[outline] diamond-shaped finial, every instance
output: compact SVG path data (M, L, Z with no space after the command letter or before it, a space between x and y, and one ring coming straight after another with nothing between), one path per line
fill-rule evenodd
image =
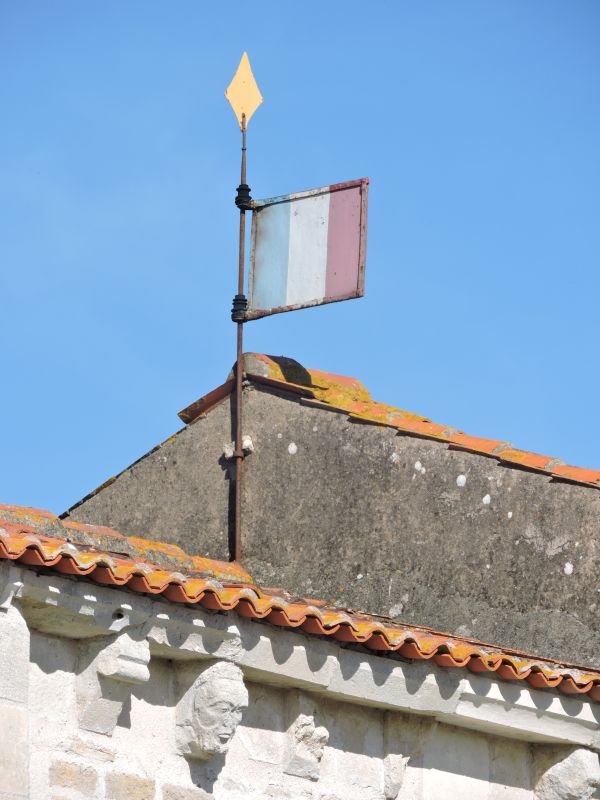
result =
M252 72L249 60L246 52L244 52L236 72L225 93L225 95L229 102L237 118L242 129L242 115L245 115L245 125L247 126L250 118L256 110L263 100Z

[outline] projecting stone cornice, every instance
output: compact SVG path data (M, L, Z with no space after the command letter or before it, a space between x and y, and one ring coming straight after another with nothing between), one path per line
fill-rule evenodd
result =
M180 662L218 658L239 665L246 680L299 689L344 702L430 717L444 723L533 742L587 747L600 751L600 707L586 700L533 689L529 686L435 666L429 662L406 663L299 633L239 618L233 614L207 611L198 607L186 607L116 589L110 589L5 563L0 564L0 608L16 607L32 630L88 643L93 652L94 669L110 681L126 685L145 679L141 654L147 646L149 657ZM115 661L109 675L101 652L110 650ZM127 637L127 648L114 647L120 637Z

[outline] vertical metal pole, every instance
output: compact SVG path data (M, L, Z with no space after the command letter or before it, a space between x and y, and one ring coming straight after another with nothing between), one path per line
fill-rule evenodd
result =
M243 465L242 412L243 394L243 321L237 320L237 347L236 370L236 413L235 436L235 497L234 520L234 536L232 560L240 562L241 558L241 516ZM238 286L237 290L238 296L244 296L245 242L245 208L240 206ZM246 123L245 114L242 114L242 122L241 129L242 135L241 178L240 183L243 187L246 183Z

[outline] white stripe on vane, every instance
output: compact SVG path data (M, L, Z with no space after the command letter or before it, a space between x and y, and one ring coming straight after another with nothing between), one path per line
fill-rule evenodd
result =
M289 259L288 266L286 304L301 304L323 299L325 295L330 194L323 194L292 201L290 213Z

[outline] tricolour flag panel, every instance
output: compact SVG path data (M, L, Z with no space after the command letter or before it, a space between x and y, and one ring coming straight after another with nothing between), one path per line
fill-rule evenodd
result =
M248 319L320 304L359 297L364 294L364 278L366 247L368 178L266 200L254 201L253 208L251 259L250 263Z

